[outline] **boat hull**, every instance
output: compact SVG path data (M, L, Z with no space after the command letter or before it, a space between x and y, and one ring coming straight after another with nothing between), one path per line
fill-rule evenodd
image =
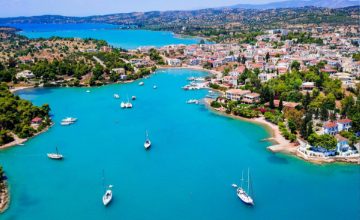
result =
M49 153L51 154L47 154L48 158L55 160L62 160L63 159L63 155L57 154L53 154Z
M111 190L107 190L105 194L102 199L104 207L105 206L107 206L112 200L112 192Z
M241 201L248 205L249 205L253 206L254 204L253 199L248 195L247 194L242 188L238 188L237 193L237 194Z

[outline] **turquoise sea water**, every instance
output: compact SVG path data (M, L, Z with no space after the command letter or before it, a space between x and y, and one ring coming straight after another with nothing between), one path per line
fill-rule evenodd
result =
M92 38L106 40L111 45L128 49L135 49L141 46L152 46L159 47L174 44L195 44L199 42L200 38L178 38L173 33L164 31L134 30L116 29L118 26L107 24L10 24L8 25L22 29L19 33L30 38L47 38L55 36L64 37Z
M56 123L49 131L28 141L25 145L12 148L0 152L0 162L4 167L9 178L12 199L10 208L0 219L10 220L69 219L121 219L125 220L148 219L167 220L234 219L360 219L360 167L351 165L314 165L292 157L269 152L265 149L271 143L260 141L269 136L268 132L261 126L220 116L210 111L203 105L189 105L184 103L189 99L205 97L207 91L185 91L180 88L187 83L186 78L190 76L200 76L206 73L188 70L161 70L146 80L142 87L136 83L91 88L91 93L86 93L87 88L30 89L19 92L20 96L33 102L38 105L49 103L52 109L53 119ZM238 183L241 176L241 170L249 167L251 171L255 203L254 207L245 206L236 196L232 183ZM104 190L101 179L104 168L106 183L113 184L114 199L109 207L104 207L101 200ZM46 158L46 153L54 151L56 145L65 156L65 161L53 161ZM125 100L133 95L137 96L137 100L133 102L134 108L125 110L119 107L121 100ZM60 119L69 116L80 118L77 123L68 127L59 126ZM148 130L153 145L150 151L144 151L145 130ZM119 93L121 97L119 100L113 98L113 93ZM155 90L151 87L155 84L159 87Z

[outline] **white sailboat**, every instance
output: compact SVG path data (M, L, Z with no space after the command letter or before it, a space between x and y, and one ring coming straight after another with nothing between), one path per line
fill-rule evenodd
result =
M109 185L108 188L103 196L102 200L104 205L105 206L106 206L111 202L113 194L112 193L112 189L111 191L112 185Z
M242 173L241 186L237 188L237 194L240 199L246 204L250 205L254 205L254 201L253 200L249 194L250 194L250 179L249 168L248 170L248 174L247 189L247 193L243 188L243 180L244 182L243 175L243 171Z
M56 160L62 160L63 159L63 155L58 152L58 148L56 146L56 153L49 153L47 154L48 158Z
M146 139L144 145L145 149L149 149L151 146L151 142L148 136L148 132L146 130Z
M119 99L120 98L119 94L115 94L113 95L115 99Z
M141 81L140 83L139 81L139 86L143 86L144 84L145 83Z
M113 196L112 189L113 186L111 185L109 185L106 190L105 193L102 198L103 205L106 206L111 202ZM105 185L105 179L104 170L103 173L103 185Z
M121 108L125 108L125 103L123 102L121 102L120 106Z

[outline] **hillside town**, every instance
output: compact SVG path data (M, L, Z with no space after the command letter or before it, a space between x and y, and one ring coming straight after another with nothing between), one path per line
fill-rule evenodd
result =
M236 43L206 43L203 39L200 44L186 45L170 45L159 48L148 46L132 50L125 50L112 47L103 41L92 40L52 38L43 40L29 40L18 35L2 33L0 61L16 67L2 70L0 76L11 88L41 86L89 86L128 81L143 77L153 72L157 68L190 68L210 71L213 75L204 82L187 85L184 89L203 88L213 88L222 94L211 103L215 109L239 116L249 118L261 117L277 126L288 143L282 145L292 146L291 152L305 158L313 157L320 158L338 157L342 161L356 161L359 156L359 97L359 82L360 74L359 27L354 25L342 26L307 26L292 26L286 29L273 29L254 34L250 39ZM322 139L326 141L325 147Z
M254 42L238 44L205 44L185 46L185 45L168 46L158 49L165 58L168 66L202 69L208 69L216 75L208 80L208 86L222 92L220 96L212 102L212 106L221 111L249 118L258 117L264 117L278 126L283 136L292 142L292 153L306 159L320 161L344 161L359 162L359 156L359 106L360 52L359 47L360 39L358 26L352 26L326 27L280 29L270 30L263 34L257 36ZM305 119L306 123L297 122L293 125L294 121ZM282 80L289 85L278 85ZM148 47L139 49L145 53ZM297 120L293 115L300 115ZM282 118L274 121L274 117Z

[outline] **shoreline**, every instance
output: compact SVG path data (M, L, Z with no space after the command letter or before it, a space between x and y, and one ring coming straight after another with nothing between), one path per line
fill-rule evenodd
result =
M293 156L304 161L319 165L326 164L335 163L356 164L360 164L360 158L353 158L335 157L331 158L309 157L303 154L298 151L298 146L285 139L282 135L277 125L271 123L266 121L264 117L252 118L251 119L243 117L225 113L223 110L214 108L209 105L213 99L205 98L205 104L208 109L216 114L223 116L232 118L238 120L244 121L257 124L263 127L270 133L270 137L262 140L270 141L274 144L265 148L274 153L282 153L288 155Z
M251 119L226 113L220 109L216 109L210 106L211 98L204 98L207 108L214 112L218 114L226 117L230 117L235 119L257 124L263 127L270 133L270 137L263 140L273 142L273 145L267 147L267 151L268 150L274 153L282 153L294 156L300 159L316 164L331 163L338 162L342 162L356 164L360 164L359 159L353 158L343 158L339 157L333 158L318 158L310 157L303 155L297 150L299 148L293 143L291 143L282 136L278 126L267 121L264 117L252 118ZM169 69L185 69L206 72L216 76L222 76L222 73L218 71L206 69L200 66L185 66L175 67L163 65L158 67L156 70L146 77L150 76L158 71ZM29 139L26 139L16 143L14 141L6 145L0 146L0 150L2 150L25 142ZM135 80L130 80L122 82L117 82L105 85L118 84L124 84L131 83L137 80L144 79L140 78ZM28 87L22 87L14 88L11 92L30 88L34 88L34 86L30 86ZM38 133L31 137L37 136L39 134L48 130L50 128L47 128L42 131ZM87 86L88 88L92 88L97 86ZM51 127L52 125L48 126Z
M4 184L4 188L3 190L5 191L0 192L0 214L4 213L9 207L10 201L10 195L9 191L10 191L8 186L7 181L4 181L1 183L0 184Z
M177 67L167 66L159 66L157 70L172 69L187 69L191 70L200 71L206 72L216 76L222 76L222 73L218 71L214 70L206 69L200 66L181 66Z
M45 128L41 131L36 133L32 136L27 138L19 138L17 135L13 134L14 136L14 141L8 143L0 146L0 151L13 147L17 146L21 146L21 144L23 144L32 138L33 138L49 130L54 124L55 123L53 123L49 125L49 126Z

